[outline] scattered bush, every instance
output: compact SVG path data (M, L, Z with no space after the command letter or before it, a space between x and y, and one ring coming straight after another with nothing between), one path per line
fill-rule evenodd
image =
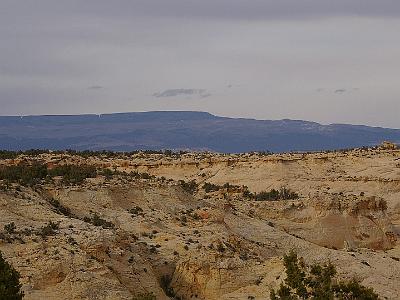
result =
M133 300L156 300L156 296L152 293L141 293L131 299Z
M38 183L42 180L47 176L47 168L45 164L35 163L31 165L22 163L17 165L4 166L0 167L0 179L10 182L16 182L25 185L33 185Z
M236 192L240 191L244 189L246 191L248 188L246 186L242 186L242 187L237 185L233 185L229 183L225 183L225 184L221 186L219 185L208 183L207 182L203 185L203 189L204 189L206 193L218 191L222 189L224 189L228 192Z
M58 200L51 198L49 201L50 204L56 209L57 213L59 213L66 216L71 216L71 212L69 208L62 205Z
M78 244L74 238L72 237L68 237L68 240L67 240L69 244L74 246L78 245Z
M0 169L0 180L4 180L8 182L15 182L24 185L31 186L39 183L43 180L57 176L63 176L63 182L69 184L80 184L87 178L91 178L96 177L97 171L94 166L86 165L60 165L50 169L48 169L46 164L36 162L32 164L21 163L17 165L1 166Z
M254 199L257 201L270 201L287 200L291 200L298 199L299 195L296 193L284 187L279 190L272 189L269 192L263 191L257 194L255 194Z
M142 208L138 206L135 206L135 207L129 210L128 210L130 214L131 212L132 217L142 215L140 216L144 216L144 213Z
M333 264L329 263L322 265L317 264L308 266L298 258L296 252L292 251L289 254L284 256L284 265L286 269L286 276L285 283L280 285L277 291L271 290L270 295L271 300L286 300L309 299L352 299L375 300L379 299L378 295L371 288L367 288L361 285L358 281L354 279L348 282L335 280L336 273L336 269Z
M205 190L206 193L212 192L219 191L221 187L217 185L210 183L206 182L206 184L205 182L202 188Z
M10 223L5 225L4 226L4 230L9 234L11 234L15 233L16 227L15 223L13 222Z
M225 183L222 187L223 188L227 190L227 191L231 191L240 190L241 187L237 185L233 185L229 183Z
M108 180L112 179L112 177L114 173L113 171L107 168L105 169L104 169L98 174L105 176L106 180Z
M194 180L187 182L183 181L185 180L180 180L179 182L179 186L186 192L193 195L198 189L198 185Z
M114 228L114 224L111 222L107 221L103 219L96 213L95 213L92 218L86 217L85 216L84 221L92 224L95 226L102 227L105 229L107 229Z
M0 150L0 159L15 159L18 155L18 153L16 152L4 150Z
M141 173L140 176L140 178L147 180L154 178L155 177L149 174L144 172L145 173Z
M95 166L86 165L82 164L83 165L61 165L57 166L50 170L48 172L51 177L58 176L63 176L63 182L67 184L79 184L83 182L87 178L92 178L96 177L97 173Z
M21 284L19 283L20 275L8 262L3 259L1 251L0 254L0 299L11 300L18 300L22 299L24 295L21 289Z
M48 236L51 236L56 234L56 230L60 229L59 228L59 224L51 221L47 223L48 224L40 229L39 235L44 238Z

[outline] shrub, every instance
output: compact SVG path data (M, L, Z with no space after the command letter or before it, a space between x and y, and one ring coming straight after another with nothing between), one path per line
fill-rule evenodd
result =
M13 151L1 150L0 151L0 159L15 159L18 155L18 153Z
M357 280L353 279L351 281L347 282L340 282L339 284L335 285L333 289L335 293L336 294L340 296L340 299L359 299L372 300L379 299L378 295L374 292L372 288L368 288L361 285Z
M16 182L20 183L24 185L33 185L38 183L42 180L47 176L47 168L45 164L35 163L30 165L22 163L18 165L2 166L0 169L0 179L5 180L9 182Z
M10 223L5 225L4 224L4 229L7 233L11 234L15 233L16 227L15 223L13 222Z
M48 169L46 164L36 162L30 165L25 163L21 163L17 165L4 166L0 167L0 180L5 180L8 182L16 182L25 185L31 186L40 182L45 179L56 176L63 176L63 182L69 184L80 184L87 178L91 178L96 177L97 171L94 166L86 165L63 165L57 166L52 169Z
M49 203L56 209L57 213L59 213L65 216L71 216L71 212L69 208L64 206L57 200L52 198L52 199L49 200Z
M212 192L219 191L221 187L217 185L210 183L206 182L205 184L204 182L203 189L204 189L206 193Z
M63 182L67 184L79 184L83 182L87 178L92 178L96 177L97 173L95 166L86 165L82 164L83 165L63 165L57 166L49 171L49 175L52 177L57 176L63 176Z
M15 300L19 300L23 298L23 292L19 289L21 289L21 285L19 282L20 276L18 272L7 262L3 259L1 251L0 254L0 299Z
M105 168L107 169L103 169L101 173L100 171L100 175L103 175L106 179L107 180L113 179L112 178L112 177L114 173L112 170Z
M186 192L193 195L197 190L198 189L198 185L194 180L187 182L183 181L185 180L180 180L179 182L179 186Z
M134 299L131 300L156 300L156 296L152 293L142 293L132 298Z
M153 176L149 174L144 172L145 173L141 173L140 176L142 179L148 180L153 178Z
M48 224L40 229L39 235L43 237L44 238L48 236L55 235L57 230L59 229L59 224L51 221L47 223Z
M255 195L255 200L258 201L270 201L287 200L291 200L298 199L299 195L296 193L284 187L279 190L272 189L269 192L263 191Z
M236 190L240 189L240 186L236 185L233 185L229 183L225 183L222 187L226 189L228 191Z
M129 212L130 214L131 212L132 217L137 216L139 215L144 216L144 213L142 208L138 206L136 206L133 208L128 210Z
M270 295L271 300L286 300L309 299L352 299L375 300L379 299L378 295L371 288L367 288L361 285L358 281L354 279L348 282L335 280L336 273L336 269L333 264L329 263L322 265L317 264L308 266L299 260L295 252L291 251L289 254L284 256L284 265L286 269L286 276L285 283L280 285L277 291L271 290Z
M95 226L102 227L105 229L113 228L114 226L115 225L111 222L107 221L103 219L96 213L95 213L92 218L85 217L84 220L85 221L90 223L94 225Z

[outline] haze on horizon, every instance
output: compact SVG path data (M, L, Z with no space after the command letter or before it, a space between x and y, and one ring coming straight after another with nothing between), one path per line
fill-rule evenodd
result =
M400 1L394 0L247 0L145 0L141 1L115 0L58 1L50 0L0 0L0 115L69 114L172 110L206 111L217 115L263 119L300 119L328 123L348 123L400 128L400 85L398 81L400 69Z

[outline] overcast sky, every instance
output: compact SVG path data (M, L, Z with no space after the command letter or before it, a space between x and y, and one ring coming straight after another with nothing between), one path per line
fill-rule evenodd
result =
M364 124L400 128L400 0L119 0L0 0L0 115L96 113L159 110L199 110L225 116L276 119L286 118L311 120L323 123L343 123Z

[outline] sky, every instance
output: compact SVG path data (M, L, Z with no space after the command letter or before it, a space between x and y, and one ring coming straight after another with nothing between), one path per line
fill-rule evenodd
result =
M101 113L164 110L187 110L204 111L223 116L265 119L298 119L316 121L324 124L347 123L400 128L400 0L142 0L0 0L0 115L63 114Z

